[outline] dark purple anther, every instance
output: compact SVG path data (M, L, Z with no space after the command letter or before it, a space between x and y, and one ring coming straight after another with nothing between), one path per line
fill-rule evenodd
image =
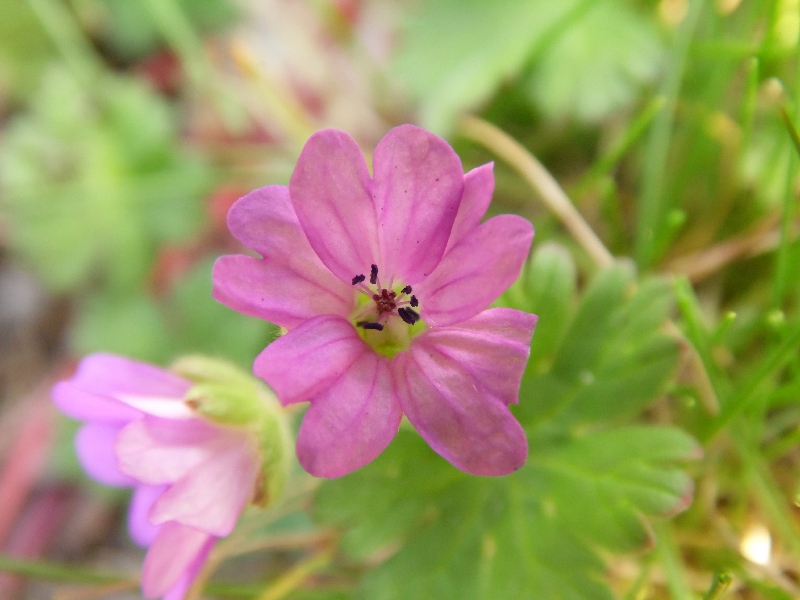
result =
M373 264L371 266L370 283L374 285L377 283L378 269L377 265Z
M412 287L409 285L408 285L402 289L401 292L401 293L406 294L410 294L412 291Z
M420 316L418 312L412 309L408 308L406 310L409 315L413 318L414 322L414 323L420 320Z
M412 295L410 299L410 305L413 307L417 307L419 304L419 302L416 296Z
M410 325L414 325L416 321L419 317L417 316L415 319L415 313L410 309L404 307L400 307L397 312L403 321Z
M353 277L352 281L352 285L355 285L364 281L366 278L364 274L361 274L354 277Z
M385 328L382 324L375 322L369 322L361 321L356 324L364 329L381 331Z

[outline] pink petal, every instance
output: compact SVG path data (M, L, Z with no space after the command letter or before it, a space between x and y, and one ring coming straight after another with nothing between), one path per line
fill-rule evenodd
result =
M309 400L325 389L349 368L352 363L368 348L359 337L353 325L341 317L330 315L321 315L308 320L272 343L256 358L253 369L255 374L266 381L275 392L283 405Z
M220 537L228 535L234 527L241 513L252 496L260 466L259 454L255 444L244 432L233 430L224 434L229 438L214 453L171 486L157 501L150 512L151 523L158 524L175 521Z
M154 366L113 355L99 353L87 356L81 362L73 378L55 386L52 393L54 402L65 414L80 420L110 422L127 422L142 415L138 409L134 410L137 401L148 398L158 398L172 402L179 403L192 383ZM118 403L128 404L131 408Z
M224 434L224 430L206 423L200 419L176 421L149 416L125 426L118 437L116 447L120 471L145 484L154 485L173 483L182 477L197 465L213 456L215 452L229 444L229 440Z
M479 225L491 202L494 188L493 163L487 163L468 172L464 177L464 190L458 212L450 236L445 253Z
M202 569L217 539L212 537L206 543L195 558L194 562L187 567L182 576L174 586L164 595L163 600L183 600L185 596L194 583L195 580Z
M322 263L310 245L299 224L285 186L269 186L255 191L235 202L228 215L228 224L231 231L238 239L264 256L260 259L242 255L222 256L214 266L214 297L220 302L239 312L267 320L290 329L304 320L319 314L329 313L347 315L353 308L355 294L350 284L340 281Z
M140 412L110 397L86 391L69 380L57 383L52 389L51 394L54 404L65 414L77 420L113 424L122 424L141 417Z
M127 487L135 485L136 481L130 477L120 472L116 455L114 450L117 437L122 429L121 424L105 424L91 423L82 427L78 432L75 438L75 447L78 458L82 466L89 476L101 483L111 486Z
M529 221L514 215L502 215L493 218L477 227L446 254L434 272L413 290L421 301L422 317L429 325L446 326L466 320L482 311L516 280L527 257L533 237L533 228Z
M392 365L401 405L407 417L433 449L459 469L475 475L506 475L518 469L525 463L527 455L527 441L522 428L512 415L504 402L488 393L480 380L473 376L468 367L447 356L435 345L427 342L422 335L412 346L410 350L395 357Z
M518 404L518 392L530 352L530 344L537 319L536 315L505 308L493 308L485 311L468 320L453 326L428 329L424 335L424 344L453 360L480 383L481 392L493 397L506 404Z
M129 534L136 544L142 547L147 547L152 544L161 527L152 524L149 519L149 513L154 503L166 490L167 486L163 485L159 486L138 485L133 493L129 507L128 516L128 526Z
M367 272L373 263L379 263L375 210L372 194L372 182L362 154L356 142L344 132L335 130L323 130L312 135L303 148L290 181L289 190L294 209L302 228L315 252L332 273L344 282L349 282L355 275Z
M385 449L397 433L402 416L402 411L396 397L388 360L368 350L331 386L313 399L302 423L297 442L297 452L300 463L313 476L333 478L342 476L371 462Z
M161 597L181 582L184 577L191 575L195 577L216 538L206 533L171 521L162 527L146 555L142 573L142 592L148 598L153 599Z
M415 284L433 271L444 253L460 204L464 186L464 176L460 160L451 147L442 139L411 124L393 128L376 147L374 159L375 202L379 219L383 263L378 266L389 276L394 275L406 284Z

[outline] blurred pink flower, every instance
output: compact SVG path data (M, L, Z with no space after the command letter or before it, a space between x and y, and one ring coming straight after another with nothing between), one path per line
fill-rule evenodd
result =
M310 400L296 443L300 463L315 476L339 477L376 459L394 437L404 413L432 448L458 468L477 475L503 475L522 467L527 457L527 437L507 406L518 401L519 386L537 316L505 308L486 309L518 276L533 239L532 225L520 216L501 215L480 223L490 203L494 185L491 163L464 174L458 156L445 141L417 127L406 125L391 130L375 148L373 178L355 141L341 130L323 130L308 139L288 185L260 188L235 202L227 217L233 235L264 258L241 255L222 256L214 266L214 297L235 310L271 321L289 331L258 355L253 371L273 388L283 405Z
M196 577L216 540L230 533L242 511L253 495L260 466L257 440L244 430L215 424L198 416L183 400L192 382L150 365L107 354L94 354L83 359L73 377L56 385L52 392L54 403L67 415L84 422L75 439L78 458L89 475L103 484L135 488L129 511L129 530L133 540L148 549L142 572L142 591L147 598L182 599Z

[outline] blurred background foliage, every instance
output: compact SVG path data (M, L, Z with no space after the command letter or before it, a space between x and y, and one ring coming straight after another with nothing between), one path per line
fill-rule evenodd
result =
M517 212L536 224L534 251L518 282L497 303L540 314L516 414L527 431L532 453L524 469L502 480L466 476L435 455L408 426L376 462L343 479L319 483L297 470L281 506L248 515L210 563L207 597L278 599L561 599L728 598L781 600L800 597L800 233L798 164L800 3L793 0L88 0L1 0L0 22L0 571L1 598L136 598L138 553L124 535L124 498L83 480L71 454L71 426L50 410L47 389L86 353L103 349L162 364L198 351L245 365L278 334L271 325L232 312L211 299L210 267L216 255L242 250L226 231L225 214L236 197L257 186L285 182L309 133L326 126L346 129L368 153L391 126L412 121L443 135L457 148L466 169L495 160L496 190L490 213Z

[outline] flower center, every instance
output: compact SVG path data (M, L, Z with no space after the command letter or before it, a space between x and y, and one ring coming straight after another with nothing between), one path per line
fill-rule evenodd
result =
M395 286L393 276L387 287L383 287L379 278L377 265L372 264L370 269L369 286L365 283L366 277L363 273L352 278L352 284L361 294L352 320L360 335L376 352L391 357L408 348L412 338L426 329L418 311L419 303L410 286Z

